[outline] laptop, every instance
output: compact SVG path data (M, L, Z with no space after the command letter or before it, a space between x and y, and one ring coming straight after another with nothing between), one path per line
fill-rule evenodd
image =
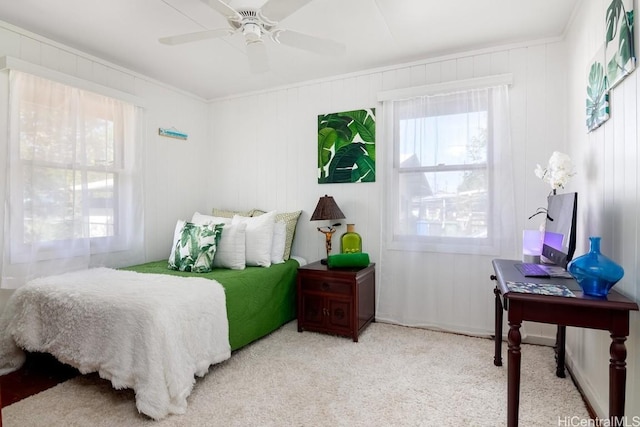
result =
M551 265L528 263L517 263L513 265L519 270L522 275L526 277L549 278L572 278L572 275L568 271L561 267L556 265Z

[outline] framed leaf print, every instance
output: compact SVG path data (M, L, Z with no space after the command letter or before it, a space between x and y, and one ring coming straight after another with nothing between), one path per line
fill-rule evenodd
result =
M318 115L318 183L342 183L375 182L375 108Z
M604 46L599 51L595 58L591 62L588 71L588 79L586 103L586 124L589 132L593 131L603 124L609 117L609 89L608 78L605 70L604 61Z
M634 17L633 0L612 0L609 5L606 11L606 28L605 51L606 70L609 86L609 88L613 88L635 69L635 57L633 29L634 25Z

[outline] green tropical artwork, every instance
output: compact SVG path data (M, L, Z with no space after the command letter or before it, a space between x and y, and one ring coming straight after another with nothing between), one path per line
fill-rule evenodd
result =
M375 108L318 115L318 183L342 183L375 182Z
M605 68L601 59L603 53L601 48L600 53L592 62L589 68L588 75L588 80L586 104L586 124L589 132L595 130L609 118L609 105L608 78L605 72Z
M633 32L634 20L633 0L612 0L606 11L606 29L605 52L606 69L609 88L613 88L635 69L635 57Z

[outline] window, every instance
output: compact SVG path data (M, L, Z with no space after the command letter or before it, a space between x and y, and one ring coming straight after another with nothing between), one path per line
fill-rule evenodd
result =
M495 127L504 125L508 116L504 111L497 107L507 103L496 102L497 88L482 88L385 102L387 134L393 138L389 186L387 193L387 213L390 233L388 239L392 249L409 249L472 253L481 252L497 252L500 219L495 214L499 198L496 189L497 172L495 150L504 151L508 146L502 141L509 132Z
M136 107L130 103L18 71L11 71L10 113L11 157L11 258L13 263L37 252L37 259L49 259L78 254L76 249L88 247L92 253L124 246L133 218L126 206L131 203L131 168L135 138Z

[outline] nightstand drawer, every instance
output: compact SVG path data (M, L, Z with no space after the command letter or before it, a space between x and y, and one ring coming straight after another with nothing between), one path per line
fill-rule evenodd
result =
M302 287L307 291L315 291L351 295L352 293L352 283L342 282L338 282L334 280L324 280L316 278L305 278L302 282Z

